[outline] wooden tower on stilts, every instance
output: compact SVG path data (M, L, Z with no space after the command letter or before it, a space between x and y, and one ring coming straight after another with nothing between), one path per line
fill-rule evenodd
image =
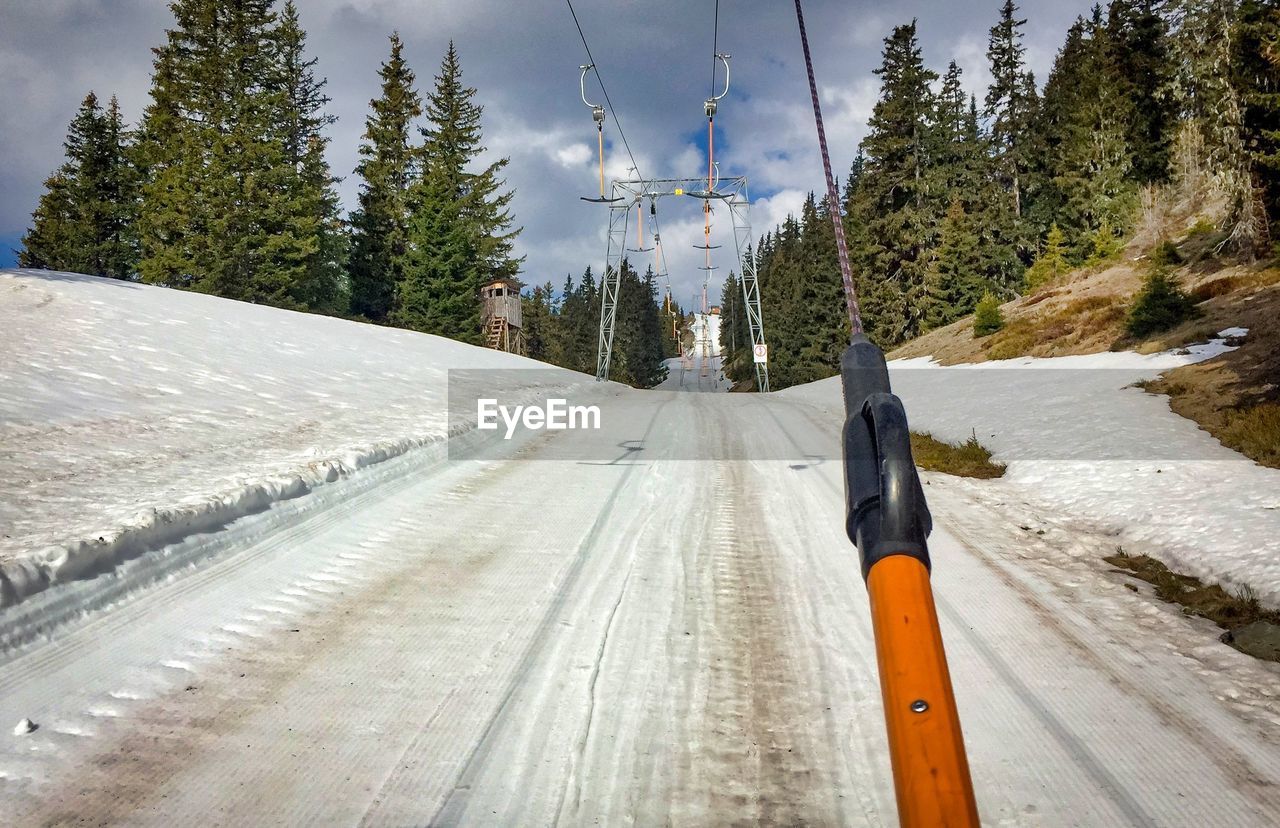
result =
M524 284L513 278L495 278L481 286L480 291L483 305L482 322L486 346L493 349L525 355L525 341L522 329L521 303L520 292Z

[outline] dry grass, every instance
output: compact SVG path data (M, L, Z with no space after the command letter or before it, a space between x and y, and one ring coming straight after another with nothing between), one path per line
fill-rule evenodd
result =
M991 452L979 443L975 434L964 443L958 445L937 440L929 434L912 432L911 437L912 452L916 465L924 470L941 472L958 476L985 479L999 478L1005 474L1006 466L991 461Z
M1240 288L1242 280L1237 276L1228 276L1228 277L1213 279L1197 286L1190 293L1194 300L1199 303L1231 293Z
M1225 425L1217 435L1223 444L1238 451L1263 465L1280 469L1280 403L1264 403L1228 413Z
M988 359L998 360L1024 356L1051 356L1066 352L1075 352L1083 343L1113 341L1122 333L1125 308L1123 297L1113 294L1092 294L1072 300L1056 312L1020 317L1012 321L1000 332L992 336L985 350Z
M1258 620L1280 625L1280 612L1265 609L1254 594L1246 587L1233 595L1218 584L1207 585L1194 577L1174 572L1161 562L1145 555L1131 556L1118 547L1115 555L1104 557L1106 562L1154 586L1156 595L1162 600L1182 606L1186 614L1207 618L1226 630L1235 630Z
M1238 289L1203 302L1204 319L1169 332L1162 341L1148 342L1144 348L1176 347L1191 341L1202 341L1213 332L1231 326L1242 326L1250 331L1237 349L1208 361L1174 369L1146 387L1150 392L1167 394L1173 411L1194 421L1228 447L1261 464L1280 469L1280 327L1273 322L1280 314L1280 273L1273 267L1261 269L1236 268L1230 279L1238 284Z

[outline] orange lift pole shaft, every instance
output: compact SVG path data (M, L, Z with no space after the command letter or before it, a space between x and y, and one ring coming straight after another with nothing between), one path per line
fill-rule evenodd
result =
M846 250L839 199L831 167L801 0L794 1L852 337L841 358L840 372L846 417L842 435L846 501L846 532L860 552L862 572L868 588L889 747L900 825L910 828L941 826L976 828L980 820L931 586L927 537L933 525L911 451L910 434L902 401L892 393L885 354L864 335L857 293Z
M841 374L846 417L843 433L847 533L859 550L868 591L890 755L900 824L906 828L933 826L977 827L979 820L963 738L932 591L927 537L933 525L911 452L909 427L901 401L891 391L884 353L860 333L842 355Z
M605 196L604 167L603 131L601 126L598 130L598 146L599 168L599 182L600 196L603 200Z
M978 817L961 730L933 598L928 568L914 557L895 555L879 561L867 577L879 670L900 824L904 826L978 826Z

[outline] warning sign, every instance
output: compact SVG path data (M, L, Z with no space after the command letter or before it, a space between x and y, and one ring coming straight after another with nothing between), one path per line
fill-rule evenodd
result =
M761 343L754 346L754 363L767 363L768 359L768 345Z

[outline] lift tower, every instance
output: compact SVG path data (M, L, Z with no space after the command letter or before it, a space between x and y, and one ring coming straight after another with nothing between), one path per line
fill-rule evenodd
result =
M606 267L602 280L602 301L598 343L597 380L604 381L608 379L612 354L622 259L626 248L628 220L634 204L675 196L721 200L729 207L732 219L735 244L753 353L765 353L765 340L755 262L750 250L752 235L749 214L748 180L745 176L722 179L714 192L708 191L706 177L671 179L614 179L608 202L610 206ZM757 389L765 393L769 390L768 361L757 361L755 365Z

